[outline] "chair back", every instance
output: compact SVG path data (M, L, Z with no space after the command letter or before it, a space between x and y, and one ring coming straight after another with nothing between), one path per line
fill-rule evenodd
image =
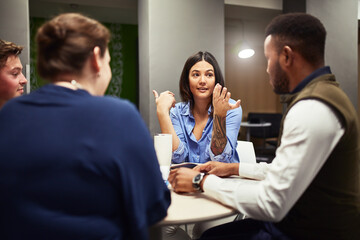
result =
M256 163L256 157L254 147L252 142L246 141L237 141L237 148L236 148L240 161L240 163L244 162L251 163Z
M266 139L267 138L277 138L279 135L280 126L282 117L282 114L278 113L261 113L249 112L248 115L247 121L253 123L257 123L270 122L272 126L262 129L258 128L260 129L255 128L251 129L250 135L251 137L262 138Z

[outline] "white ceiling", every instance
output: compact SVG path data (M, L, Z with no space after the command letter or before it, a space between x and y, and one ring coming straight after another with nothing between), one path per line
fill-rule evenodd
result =
M253 7L269 9L282 10L282 0L255 0L257 1L251 0L224 0L225 4L232 5L237 5L242 6Z
M137 0L29 0L31 5L32 2L50 2L55 3L70 4L74 4L92 6L108 7L123 8L132 8L137 7Z
M62 12L80 12L104 22L115 22L127 24L137 24L137 0L29 0L30 16L47 18L47 17L56 15ZM226 18L258 19L268 11L278 11L282 9L282 0L224 0L226 8L225 15ZM236 9L236 13L232 13L227 9L232 8Z
M39 1L48 2L59 3L74 4L94 6L112 7L123 8L129 8L136 7L137 5L137 0L41 0ZM282 0L255 0L257 1L251 0L224 0L224 4L237 5L252 7L255 7L281 10L282 8ZM30 0L30 2L32 1L34 0Z
M47 18L65 12L79 12L103 22L110 22L128 24L137 24L137 0L29 0L29 8L31 17L38 17Z

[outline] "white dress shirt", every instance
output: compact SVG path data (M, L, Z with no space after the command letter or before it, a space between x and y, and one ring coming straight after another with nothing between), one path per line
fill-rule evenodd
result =
M342 126L332 109L322 102L312 99L299 101L291 108L285 118L281 143L276 152L276 156L271 164L261 164L239 163L239 175L245 177L257 179L262 181L228 181L213 175L209 175L204 182L203 188L205 194L214 198L225 204L237 209L242 213L254 219L269 221L279 221L286 215L310 184L317 174L344 133Z

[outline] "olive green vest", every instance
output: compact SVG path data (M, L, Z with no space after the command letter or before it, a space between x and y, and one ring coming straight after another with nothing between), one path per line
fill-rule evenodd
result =
M315 79L306 85L304 89L293 95L284 96L284 101L288 103L288 107L285 113L282 121L285 119L288 112L297 102L306 99L316 99L328 105L334 111L346 131L319 172L299 199L283 220L276 224L282 231L287 233L295 239L360 239L360 157L359 124L357 113L352 104L346 95L339 87L333 74L325 74ZM283 127L283 121L280 128L279 144L281 144L281 138ZM322 121L327 121L327 119L322 119Z

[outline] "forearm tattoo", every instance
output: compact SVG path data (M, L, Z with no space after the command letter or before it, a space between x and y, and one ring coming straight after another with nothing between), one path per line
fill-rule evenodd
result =
M225 117L221 117L216 115L214 115L213 125L213 129L211 143L211 149L215 156L221 154L223 151L227 143L226 130L226 115Z

